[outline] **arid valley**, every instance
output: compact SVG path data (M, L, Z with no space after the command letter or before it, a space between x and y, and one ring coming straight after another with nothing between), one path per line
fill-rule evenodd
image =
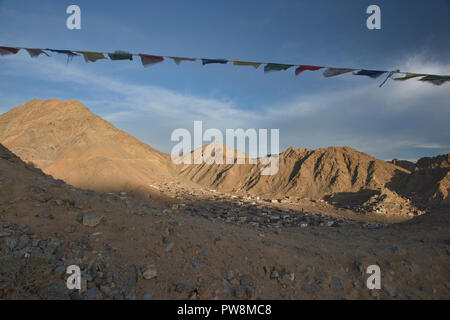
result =
M97 116L78 101L33 100L0 115L0 299L115 299L119 300L184 299L449 299L450 246L449 227L450 154L420 159L415 163L403 160L383 161L349 147L332 147L314 150L290 148L279 154L280 171L274 176L260 176L260 165L242 164L173 164L169 155L158 151ZM82 290L66 289L66 267L77 264L82 270ZM381 270L381 290L368 290L366 268L377 264Z

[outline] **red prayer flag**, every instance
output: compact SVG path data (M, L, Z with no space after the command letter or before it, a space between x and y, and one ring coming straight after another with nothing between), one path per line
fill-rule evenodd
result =
M17 54L19 52L20 48L6 47L0 46L0 55L13 54Z
M141 58L142 63L144 67L147 66L151 65L164 61L164 59L162 56L158 56L143 54L139 54L139 55Z
M320 66L302 65L300 65L295 71L295 75L297 75L306 70L309 71L315 71L323 68L325 67Z

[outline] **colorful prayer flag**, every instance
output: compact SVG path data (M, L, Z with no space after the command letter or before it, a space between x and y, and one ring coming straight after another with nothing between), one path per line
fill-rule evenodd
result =
M304 65L300 65L295 71L295 75L297 75L304 71L315 71L323 68L325 67L318 66Z
M83 55L86 62L95 62L98 60L102 59L106 59L106 58L103 53L99 52L83 51L74 51Z
M267 73L271 71L279 71L286 70L293 66L294 65L280 64L273 63L269 63L265 65L264 69L264 73Z
M259 69L257 68L262 64L260 63L255 62L251 62L235 60L233 61L233 65L242 66L251 66L255 68L255 69Z
M217 64L227 64L228 62L228 60L222 59L206 59L202 58L202 60L201 58L203 66L204 65L209 64L219 63Z
M25 48L26 52L27 51L31 58L35 58L42 54L46 54L44 55L49 56L49 54L45 52L45 51L41 49L29 48Z
M379 77L380 76L385 73L387 73L387 71L369 70L361 69L363 70L361 70L352 74L357 75L362 75L367 76L374 79Z
M449 81L450 81L450 76L431 75L428 75L418 80L422 81L429 82L435 85L441 85L446 82Z
M169 57L169 58L174 60L174 62L178 65L183 61L197 61L197 58L193 58L181 57Z
M19 52L20 48L8 47L2 47L4 46L0 47L0 56L12 54L17 54Z
M139 54L140 58L141 56L141 61L144 67L146 67L164 61L164 59L162 56L158 56L143 54Z
M357 70L358 69L344 68L329 68L325 70L323 74L326 77L331 77L336 76L350 72Z
M124 51L123 51L118 50L113 53L108 53L109 58L112 60L133 60L133 58L132 54Z

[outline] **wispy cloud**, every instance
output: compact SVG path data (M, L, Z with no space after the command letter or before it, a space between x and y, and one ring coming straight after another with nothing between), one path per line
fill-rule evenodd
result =
M414 146L418 148L431 149L450 149L450 145L445 145L436 143L434 144L422 144L416 145Z
M80 87L81 94L70 98L81 100L94 111L123 129L123 124L135 123L137 127L147 128L148 133L142 139L154 145L154 141L148 138L153 135L162 136L154 130L170 130L187 125L191 126L194 120L201 120L210 127L224 128L239 127L245 127L253 118L258 120L259 116L245 110L238 109L232 99L219 99L211 97L184 94L156 86L138 84L119 78L93 73L88 68L77 63L67 64L58 59L30 59L24 52L15 56L7 57L2 70L5 77L14 77L18 74L27 74L27 80L33 79L37 83L43 82L52 83L59 87L73 88L75 85ZM167 151L170 140L170 132L166 132L166 138L164 143L155 143ZM19 98L10 98L9 102L19 100ZM2 104L4 108L13 106Z

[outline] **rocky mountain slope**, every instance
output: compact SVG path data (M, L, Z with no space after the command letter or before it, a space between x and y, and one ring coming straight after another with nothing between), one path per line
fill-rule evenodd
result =
M0 144L0 299L114 299L118 300L155 299L448 299L450 286L448 282L450 249L448 240L449 216L438 212L416 218L410 222L390 225L333 222L313 223L325 219L311 211L296 211L274 207L260 208L249 203L244 205L234 197L227 201L216 196L214 201L201 198L196 189L191 189L192 199L186 190L170 203L136 200L125 193L103 194L79 189L54 179L22 161ZM82 290L66 289L66 268L71 265L80 266L82 277ZM368 290L366 268L373 264L379 265L382 273L382 290ZM269 223L255 223L256 214L260 214ZM293 224L288 221L299 218L301 223Z
M413 172L409 175L401 177L398 177L391 182L392 187L397 189L403 195L414 200L415 202L423 205L438 206L443 206L449 208L450 204L450 199L449 195L450 191L450 154L428 157L419 159Z
M448 204L449 177L448 155L419 160L416 165L396 159L393 163L380 160L348 147L331 147L314 150L289 148L279 155L279 170L275 175L261 176L262 164L188 164L174 165L168 154L162 153L143 143L90 112L86 107L77 101L41 100L33 100L15 108L0 116L0 142L17 154L24 161L32 163L54 177L77 187L99 191L139 191L148 196L160 196L151 186L162 182L175 181L192 182L201 186L223 192L240 192L272 198L287 197L318 199L339 197L340 201L363 195L369 195L360 202L368 201L374 193L389 195L389 199L400 197L414 200L414 204L439 206ZM208 154L217 146L211 145L201 147L201 153ZM234 158L241 156L249 162L249 156L233 150ZM194 160L194 153L183 155ZM398 203L406 203L404 199L398 198Z
M393 159L393 160L389 162L395 165L403 168L411 172L415 170L416 166L417 165L413 162L407 160Z
M255 165L248 164L248 155L243 156L246 160L246 164L189 164L179 165L179 174L201 185L224 191L247 192L254 195L269 197L294 197L316 199L332 199L339 198L340 202L350 203L356 198L361 198L361 203L368 200L374 193L381 194L390 199L392 203L408 203L408 205L397 205L398 211L411 211L415 204L421 207L432 206L448 206L450 200L449 195L449 182L450 172L448 162L450 154L442 155L432 158L423 158L418 160L417 164L406 163L400 160L389 162L383 161L349 147L332 147L313 150L301 148L297 149L291 147L279 155L279 171L274 175L265 176L260 174L263 164L259 163ZM205 152L206 147L203 147L204 157L208 156L210 151ZM408 199L413 200L410 207Z
M395 176L405 176L409 174L407 170L381 160L376 159L366 154L348 147L330 147L316 150L290 148L279 155L279 170L277 174L270 176L265 176L258 174L263 165L229 165L225 164L212 166L204 164L196 165L185 165L180 169L180 174L187 177L200 184L209 185L220 190L228 191L233 190L244 190L254 194L282 196L287 195L317 199L329 194L344 192L357 192L364 189L379 190Z

